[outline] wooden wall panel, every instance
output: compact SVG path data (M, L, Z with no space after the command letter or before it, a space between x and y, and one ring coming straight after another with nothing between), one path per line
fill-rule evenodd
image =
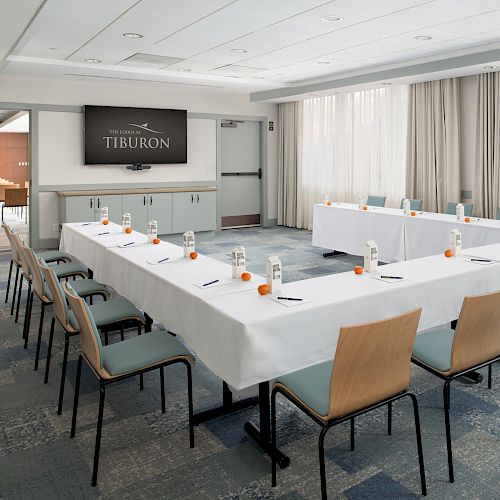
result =
M0 133L0 177L18 184L23 187L25 183L29 178L29 166L20 166L18 162L28 162L29 157L28 144L28 134L24 133Z

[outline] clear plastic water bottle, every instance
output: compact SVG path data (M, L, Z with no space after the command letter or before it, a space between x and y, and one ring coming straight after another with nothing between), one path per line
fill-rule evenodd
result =
M102 207L100 210L100 221L101 223L106 220L109 220L108 217L109 216L108 207Z
M129 213L124 213L122 217L122 229L123 233L126 233L131 231L126 231L130 228L131 230L131 214Z

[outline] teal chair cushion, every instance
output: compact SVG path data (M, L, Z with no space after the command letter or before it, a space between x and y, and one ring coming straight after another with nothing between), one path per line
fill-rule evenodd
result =
M138 336L103 347L103 366L110 374L115 376L132 372L142 369L179 356L188 356L192 358L191 353L179 342L172 336L165 332L154 332Z
M496 219L499 220L500 220L500 206L497 210Z
M386 198L385 196L381 196L369 195L367 199L367 203L365 203L369 206L380 207L384 207L385 205Z
M92 279L78 279L71 283L72 287L79 296L84 297L95 294L100 293L110 297L110 293L106 286L101 284L96 281Z
M68 262L72 262L72 257L68 254L64 252L57 250L50 250L48 251L36 252L37 257L42 258L48 263L53 262L60 260L64 260Z
M132 318L133 319L137 318L145 322L145 317L142 311L135 307L131 302L126 299L121 298L107 301L98 302L88 307L90 314L98 328ZM68 316L68 321L75 329L79 329L79 326L73 311L69 311Z
M68 276L72 276L76 274L81 273L87 275L88 273L87 269L79 264L71 262L59 264L52 266L56 275L58 279Z
M453 202L448 202L447 208L447 212L445 213L452 215L456 215L456 209L457 203ZM464 203L464 215L469 217L472 216L473 203Z
M421 209L422 204L422 200L418 199L410 199L410 209L414 211L420 211ZM402 199L400 205L400 209L403 209L403 205L404 199Z
M326 417L328 414L330 395L330 384L333 366L333 361L330 361L316 365L288 374L277 379L275 383L280 383L285 386L301 401L320 415Z
M427 365L443 372L449 371L451 367L451 353L455 330L449 329L440 329L417 335L414 344L412 356Z

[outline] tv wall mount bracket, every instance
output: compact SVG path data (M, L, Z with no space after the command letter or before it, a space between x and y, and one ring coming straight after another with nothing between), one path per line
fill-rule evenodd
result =
M140 163L135 163L131 165L128 165L125 167L129 170L136 171L147 170L151 169L151 165L144 165Z

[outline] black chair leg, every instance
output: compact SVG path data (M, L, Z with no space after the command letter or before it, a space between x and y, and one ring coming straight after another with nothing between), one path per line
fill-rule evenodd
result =
M16 295L18 283L19 275L19 266L16 265L16 273L15 277L13 293L12 300L11 310L10 314L13 315L14 313L14 309L16 301Z
M100 448L102 428L103 417L105 397L105 386L101 380L100 385L100 394L99 407L97 427L95 447L93 469L92 482L92 486L96 486L97 482L98 468L100 452Z
M61 374L60 385L57 414L60 415L62 414L62 411L64 395L65 382L67 366L68 353L69 349L69 334L65 331L65 342L64 349L63 362Z
M275 455L276 457L276 396L277 394L274 390L271 395L271 448L272 454L271 458L272 462L272 487L276 487L276 473L277 471Z
M418 402L416 396L412 393L408 393L408 396L411 398L413 405L416 434L418 453L421 485L422 495L425 496L427 495L424 460L423 459L423 451L421 435L420 420L419 415Z
M139 377L140 379L140 390L143 391L144 387L144 380L142 372ZM142 333L142 326L140 322L138 322L138 335L141 335Z
M15 323L19 322L18 321L19 313L20 302L22 290L23 279L23 275L22 272L20 278L19 282L19 286L17 300L16 308Z
M38 370L39 356L40 354L41 340L43 332L43 323L44 319L45 307L44 303L42 301L41 308L40 318L39 325L37 343L37 345L35 357L35 361L34 370L36 371ZM27 341L27 336L26 339Z
M27 299L25 314L24 331L23 337L24 339L24 349L27 349L31 320L32 309L34 296L34 292L29 292Z
M55 324L55 317L52 317L49 339L47 353L45 372L44 379L44 384L48 383L49 372L50 368L51 355L53 339Z
M388 435L391 436L392 434L392 401L388 403Z
M488 365L488 389L491 389L492 387L492 364Z
M79 396L80 383L83 359L82 355L79 355L78 363L77 368L77 373L75 385L74 401L73 408L72 420L71 431L70 437L73 438L75 436L77 416Z
M5 299L5 303L8 303L8 300L10 288L12 273L12 271L14 262L11 258L10 264L8 277L7 284L6 295Z
M451 436L450 417L449 413L450 407L450 380L447 380L444 385L443 391L444 403L445 420L446 434L447 454L449 474L449 480L452 484L454 481L454 473L453 468L452 449Z
M350 441L351 451L354 451L355 449L355 420L353 416L350 420Z
M165 396L164 377L164 370L163 366L161 367L160 368L160 375L161 395L161 399L162 413L166 413L165 404Z
M121 341L124 341L124 326L123 322L121 322L120 327Z
M193 401L192 378L192 371L190 363L186 362L187 369L188 395L188 402L189 420L190 442L190 448L194 448L194 414Z
M326 472L325 467L324 440L328 429L327 425L321 429L319 440L318 448L319 454L320 476L321 490L321 496L322 500L327 500Z

